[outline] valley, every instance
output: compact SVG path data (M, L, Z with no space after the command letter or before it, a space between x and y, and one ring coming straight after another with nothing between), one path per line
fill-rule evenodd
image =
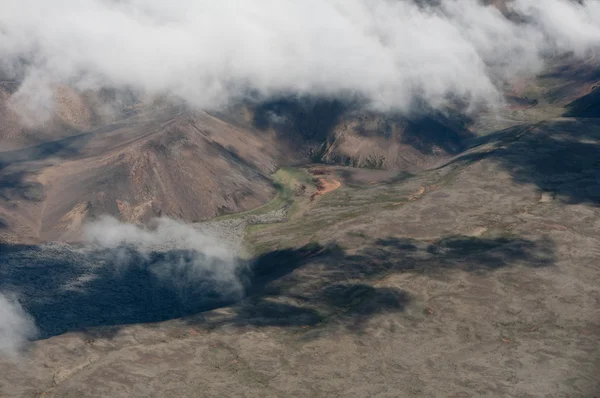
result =
M250 3L245 2L61 1L20 0L0 7L0 397L597 397L600 390L600 182L600 7L591 0L473 0L339 1Z

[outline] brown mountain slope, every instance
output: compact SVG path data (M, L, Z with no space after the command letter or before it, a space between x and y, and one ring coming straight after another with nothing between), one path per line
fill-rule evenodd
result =
M266 136L235 128L207 114L188 112L171 107L151 114L144 114L98 130L24 149L1 152L0 157L0 217L3 221L5 231L9 229L20 238L51 240L73 240L78 238L80 225L84 220L103 214L112 214L125 221L144 222L155 216L164 216L191 221L196 221L224 213L243 211L258 206L271 198L276 191L267 177L274 170L281 157L277 147Z

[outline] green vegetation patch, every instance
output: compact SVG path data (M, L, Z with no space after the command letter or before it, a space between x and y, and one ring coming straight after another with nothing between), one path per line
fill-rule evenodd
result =
M293 199L297 191L303 185L307 187L313 184L312 178L306 170L302 169L287 167L283 167L275 172L271 177L277 192L276 196L272 200L265 204L256 208L246 211L217 217L210 221L218 221L241 218L241 217L262 215L279 209L287 205L289 206L293 204Z

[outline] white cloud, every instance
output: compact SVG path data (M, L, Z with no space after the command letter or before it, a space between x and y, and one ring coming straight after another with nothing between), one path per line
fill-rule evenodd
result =
M187 290L199 288L199 282L210 283L221 295L229 297L240 297L243 293L243 285L239 278L237 271L244 265L238 257L236 250L225 241L220 240L199 230L188 224L184 224L174 220L163 218L154 220L155 228L151 229L136 225L121 222L111 216L104 216L100 220L84 225L84 235L86 242L114 251L117 268L135 266L136 261L130 257L131 252L127 248L133 248L136 254L144 256L147 260L158 253L162 253L161 257L151 259L151 270L156 277L178 289L184 297Z
M27 341L36 337L37 331L33 318L28 314L24 310L14 297L0 293L0 354L8 355L12 356L18 353L19 351Z
M553 49L559 51L571 51L580 56L586 56L592 54L598 55L598 49L600 45L600 2L588 0L582 5L574 1L560 0L517 0L514 6L515 10L531 18L536 28L545 33L547 42L547 49Z
M25 72L27 77L19 98L29 100L34 108L45 102L27 81L68 83L83 88L104 86L131 87L151 95L171 93L198 107L215 108L252 92L265 96L287 93L339 96L354 94L366 97L373 106L408 111L417 95L436 108L442 106L450 93L475 102L495 102L500 98L494 82L522 73L535 73L542 65L540 54L557 51L574 51L579 55L597 54L600 43L600 2L588 1L581 5L567 0L514 0L511 7L531 22L526 24L509 21L496 9L471 0L445 0L439 8L418 7L411 1L393 0L144 0L4 0L0 17L0 55L5 69L15 74ZM27 59L26 66L16 67L19 59Z

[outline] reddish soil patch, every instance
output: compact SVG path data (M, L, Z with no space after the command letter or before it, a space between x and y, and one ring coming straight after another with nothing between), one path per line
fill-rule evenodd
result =
M323 178L318 178L316 183L317 191L311 195L311 201L313 201L317 196L325 194L334 190L340 187L341 183L334 179L330 181Z

